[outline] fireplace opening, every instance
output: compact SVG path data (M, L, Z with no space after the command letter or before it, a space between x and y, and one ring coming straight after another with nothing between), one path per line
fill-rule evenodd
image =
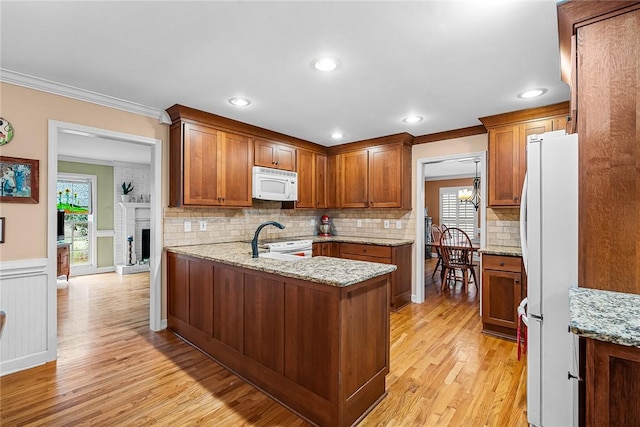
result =
M148 261L150 257L150 229L146 228L147 229L142 229L141 242L141 259L144 261Z

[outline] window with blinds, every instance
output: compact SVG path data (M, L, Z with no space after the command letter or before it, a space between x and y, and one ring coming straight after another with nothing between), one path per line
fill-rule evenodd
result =
M444 224L448 227L456 227L464 230L472 240L477 236L477 212L472 204L458 201L458 191L466 189L472 191L472 187L442 187L440 190L440 223Z

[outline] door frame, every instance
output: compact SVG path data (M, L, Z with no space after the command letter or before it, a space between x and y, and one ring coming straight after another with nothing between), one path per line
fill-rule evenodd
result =
M486 247L486 236L487 232L486 221L487 179L487 151L468 152L435 157L421 158L416 160L416 229L414 244L415 270L414 269L415 278L412 291L412 302L417 303L423 303L425 298L424 284L424 263L425 241L424 213L425 199L424 193L425 187L425 168L427 168L429 163L437 163L448 160L457 160L472 157L476 157L480 158L480 177L481 181L480 185L482 198L482 202L480 206L481 220L479 224L480 232L480 247ZM481 284L479 284L478 291L481 299Z
M151 147L151 176L150 191L151 195L150 218L151 235L150 286L150 306L149 323L151 331L159 331L164 327L161 317L161 270L163 241L162 240L162 150L162 140L153 138L54 120L48 120L48 127L48 236L48 262L47 268L49 280L48 285L49 289L47 305L48 309L48 341L51 361L56 358L57 350L57 290L56 264L57 258L56 213L56 187L58 172L58 138L60 133L79 133L89 136L94 136L147 146Z

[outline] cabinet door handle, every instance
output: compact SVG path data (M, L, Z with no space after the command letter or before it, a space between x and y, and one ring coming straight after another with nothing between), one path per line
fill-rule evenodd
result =
M502 266L506 265L505 264L504 261L500 261L499 265Z

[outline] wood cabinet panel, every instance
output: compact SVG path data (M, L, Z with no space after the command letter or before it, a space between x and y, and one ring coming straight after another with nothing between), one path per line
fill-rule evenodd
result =
M214 322L213 337L228 346L242 353L244 349L244 276L240 271L222 267L216 267L214 271L214 305L213 310Z
M351 254L364 256L368 257L379 258L386 258L390 260L392 248L388 246L371 245L348 243L340 243L340 251L341 257L345 258Z
M342 368L343 374L344 392L346 396L351 396L370 379L380 373L384 375L388 370L388 347L383 344L388 341L389 331L389 323L384 320L388 317L389 304L387 287L385 281L380 281L373 290L363 288L352 290L346 290L346 299L341 302L345 305L344 312L349 314L341 320L343 326L350 325L348 333L344 334L340 343L345 355ZM385 316L378 316L374 319L371 315L373 313L385 313ZM368 349L368 351L361 351L361 349Z
M66 243L57 243L57 275L58 277L63 275L66 276L67 281L69 280L70 268L70 258L69 260L70 252L70 244Z
M258 272L183 255L167 253L168 328L173 331L278 401L317 425L349 426L369 412L385 396L385 377L389 369L389 348L388 275L371 279L345 288L330 286ZM201 315L190 316L191 308L202 312L203 300L211 301L203 284L213 271L213 338L188 320L200 323ZM185 321L173 314L185 311ZM195 295L199 289L205 295ZM189 300L197 302L189 307Z
M368 207L369 202L368 185L368 150L361 150L352 152L346 153L340 155L340 185L341 207L346 208Z
M586 396L586 427L631 426L640 425L640 407L636 398L640 392L640 349L633 347L628 347L591 339L587 339L586 350L586 376L585 380Z
M209 127L186 123L184 127L184 205L218 205L219 192L216 166L218 162L219 134L217 130Z
M326 399L335 402L337 398L338 370L337 362L338 340L338 300L334 294L317 289L285 284L285 347L284 351L285 365L284 375L288 378ZM322 322L317 320L323 318Z
M317 189L316 185L317 181L316 172L316 156L313 152L305 150L297 150L297 164L298 186L298 199L296 205L297 208L315 208L317 203Z
M213 336L213 279L214 269L212 263L206 261L202 261L191 259L188 266L189 302L189 324L203 332L209 336Z
M255 138L255 165L283 170L294 171L296 166L296 148L287 145Z
M482 309L483 331L492 334L511 339L515 339L518 319L517 312L517 307L526 294L526 281L522 272L522 257L501 256L482 254Z
M251 182L253 155L253 140L246 136L224 132L212 127L188 121L182 123L179 119L171 126L170 139L170 206L227 206L250 207L252 203Z
M326 208L339 208L341 199L339 185L340 155L328 155L327 158L326 181Z
M528 136L566 128L569 103L562 103L549 106L507 113L480 119L488 130L489 136L488 172L488 205L494 207L519 207L522 188L526 171L526 145Z
M167 288L167 305L169 314L176 317L184 322L189 322L189 268L188 261L185 257L180 257L173 253L167 253L166 259L167 261L167 283L172 283Z
M228 206L251 206L252 200L251 164L253 155L252 146L252 142L249 137L228 133L223 133L224 145L220 155L221 161L218 166L220 172L218 178L222 191L220 191L220 204Z
M369 149L369 206L378 208L391 207L400 207L402 199L401 188L402 178L402 146L397 145L395 146L386 146Z
M316 242L318 243L313 243L312 248L312 256L340 257L340 243L336 242Z
M640 87L640 40L638 33L640 26L640 10L632 11L578 28L578 63L577 84L579 156L579 282L582 287L640 294L640 199L640 128L637 121L640 116L640 97L636 88Z
M284 367L284 306L284 285L282 281L268 279L264 277L245 274L244 295L244 306L252 308L244 310L244 334L245 339L244 354L253 360L258 362L276 372L282 375Z
M328 208L328 191L331 191L327 181L328 180L327 169L327 156L322 154L315 154L315 207L319 209L324 209Z

